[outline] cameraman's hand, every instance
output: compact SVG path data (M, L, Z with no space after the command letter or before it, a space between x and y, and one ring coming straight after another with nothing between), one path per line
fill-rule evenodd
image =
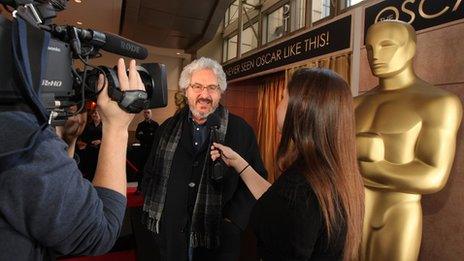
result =
M105 88L99 95L97 101L98 106L97 108L102 119L103 128L114 128L127 130L130 123L135 115L125 112L118 106L117 102L112 100L108 95L107 88L107 81L104 81L104 76L100 74L98 82L98 89ZM118 77L120 85L122 91L133 90L144 90L143 83L136 69L136 64L135 60L130 60L129 72L129 76L127 76L125 62L121 57L118 61Z
M65 122L64 126L56 126L55 130L58 136L64 140L68 145L68 149L67 149L69 157L73 157L75 149L77 139L82 133L85 127L87 118L87 113L84 112L70 117ZM69 108L69 113L74 114L77 110L77 106L74 105Z
M86 143L82 141L78 140L76 143L77 146L79 150L83 150L87 147L87 143Z
M98 187L102 187L116 191L125 196L127 183L126 178L126 160L128 136L128 127L135 115L126 112L121 109L116 102L110 99L107 90L107 81L104 81L104 77L100 76L98 85L99 89L104 88L100 94L97 101L98 108L102 121L102 136L96 172L93 181L94 186ZM123 59L119 59L118 64L118 77L122 91L133 90L145 90L140 76L136 70L136 65L135 60L131 60L129 70L129 76L127 76L125 64Z
M85 127L87 119L87 114L88 113L85 112L69 117L65 123L63 127L63 133L62 137L68 144L75 143L77 139L82 133ZM78 106L74 105L69 108L69 113L73 114L77 111L77 107Z
M101 140L93 140L95 141L91 141L91 143L92 145L97 147L97 146L101 144Z

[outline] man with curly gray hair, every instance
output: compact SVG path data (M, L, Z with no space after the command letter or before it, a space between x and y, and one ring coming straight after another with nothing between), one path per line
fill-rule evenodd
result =
M187 101L187 105L162 124L156 134L151 153L145 168L142 189L145 196L143 221L149 230L155 233L160 249L162 260L239 260L241 232L246 228L251 209L255 201L236 171L219 162L211 162L210 151L212 141L223 143L244 154L250 164L263 176L267 175L260 157L255 135L251 127L241 118L231 113L219 103L222 95L227 89L226 76L220 64L212 59L202 57L192 62L183 69L179 81L179 86Z
M200 121L205 121L207 117L218 107L221 94L224 93L227 87L226 76L220 64L213 60L208 58L203 57L194 61L185 67L181 73L179 81L179 87L185 94L187 98L188 104L193 115L196 118ZM210 85L202 85L199 81L207 81ZM187 90L190 86L192 91ZM206 88L207 92L202 91Z

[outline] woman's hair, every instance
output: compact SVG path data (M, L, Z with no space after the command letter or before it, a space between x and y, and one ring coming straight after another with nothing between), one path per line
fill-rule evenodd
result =
M303 173L317 197L325 222L325 227L329 240L329 244L336 241L337 236L345 236L341 233L346 232L344 247L344 260L354 260L358 257L361 240L364 209L364 192L362 179L358 170L356 153L355 134L355 126L353 100L348 84L337 74L327 69L309 69L305 68L295 72L287 87L289 97L287 110L282 131L282 137L277 153L278 164L281 171L293 166ZM344 224L347 230L342 229Z

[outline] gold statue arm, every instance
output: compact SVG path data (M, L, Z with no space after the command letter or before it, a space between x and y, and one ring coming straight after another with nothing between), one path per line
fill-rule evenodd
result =
M456 136L462 115L462 107L458 98L453 95L439 101L435 103L427 109L435 112L428 120L424 120L424 124L417 141L414 160L405 164L397 164L386 161L388 160L372 161L366 161L360 160L359 165L367 186L409 193L418 193L423 194L432 193L441 190L447 181L454 157L456 142Z
M391 163L387 161L371 162L360 162L360 167L364 176L365 183L366 186L386 189L388 190L401 191L405 193L419 193L421 194L432 193L441 189L446 182L448 175L447 171L430 165L418 159L416 159L409 163L400 165Z

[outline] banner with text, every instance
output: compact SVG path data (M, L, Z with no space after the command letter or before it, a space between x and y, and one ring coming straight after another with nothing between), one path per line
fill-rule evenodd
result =
M388 0L376 4L365 9L365 34L367 33L367 29L373 24L379 21L386 20L400 20L411 24L416 30L420 30L438 25L460 19L464 18L464 1L460 0Z
M224 66L224 70L227 76L227 80L231 80L257 73L304 60L342 50L350 48L351 24L351 15L292 38L286 41L270 47L245 58Z

